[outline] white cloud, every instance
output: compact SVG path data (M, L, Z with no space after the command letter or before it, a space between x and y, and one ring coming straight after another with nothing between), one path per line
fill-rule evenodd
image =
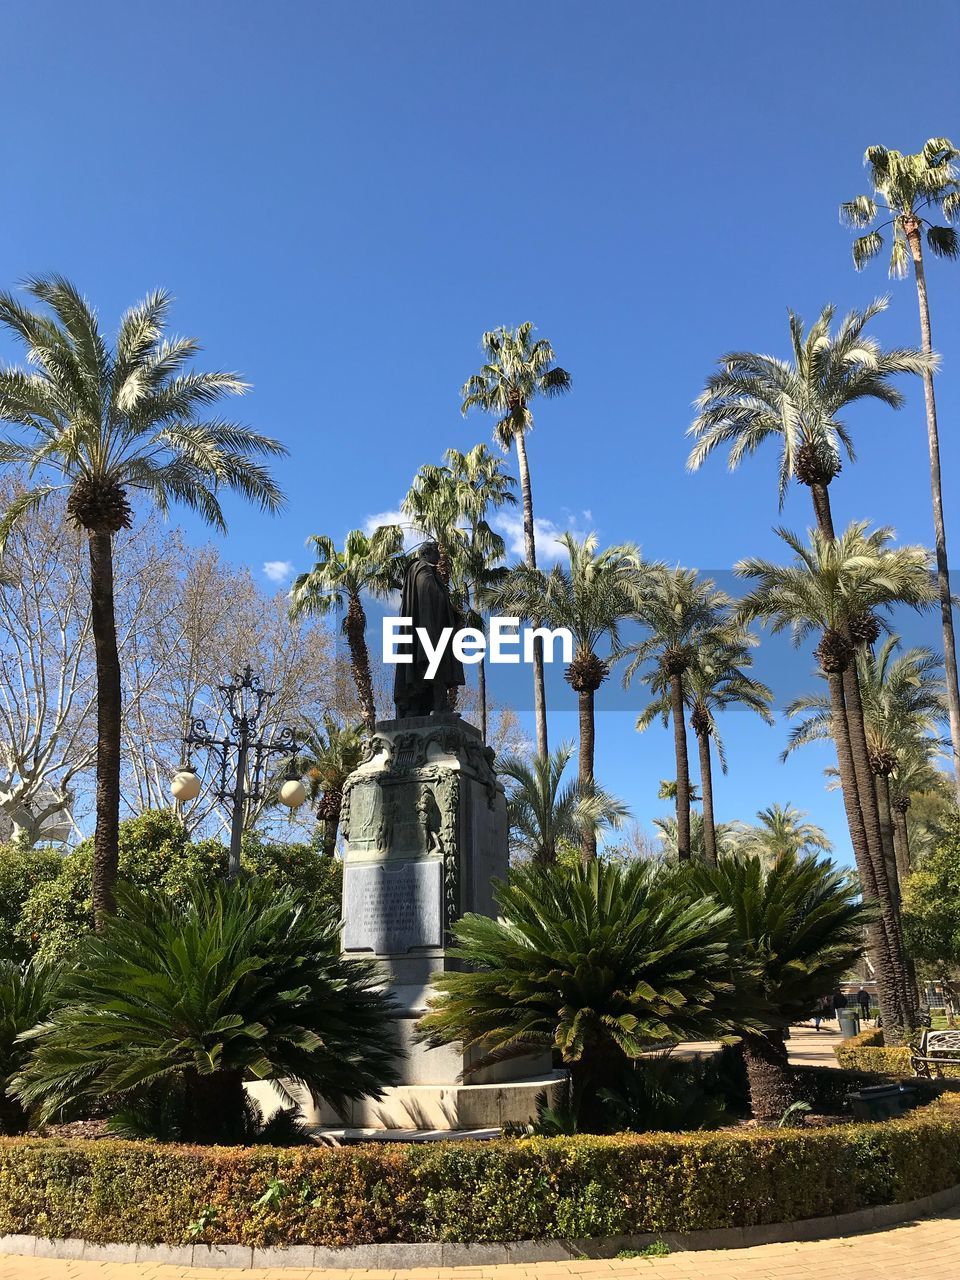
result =
M294 570L293 562L280 560L273 560L263 563L263 574L272 582L278 585L283 585L292 577Z
M567 555L559 539L567 531L580 541L591 531L581 522L590 520L590 512L581 512L580 516L564 510L564 520L561 524L546 518L534 517L534 534L538 564L545 563L554 563ZM491 522L504 538L508 553L522 559L525 554L522 514L516 512L501 512L494 516Z

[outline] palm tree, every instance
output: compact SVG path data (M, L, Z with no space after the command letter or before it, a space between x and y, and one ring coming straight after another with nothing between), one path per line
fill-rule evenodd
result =
M589 831L594 835L606 827L619 828L630 813L623 803L593 784L588 790L575 783L563 784L563 776L572 755L572 746L563 743L546 757L535 756L531 763L515 754L500 758L497 763L498 773L507 780L507 804L512 846L519 852L539 864L552 864L556 862L558 851L564 843L582 847L585 833Z
M789 312L792 361L745 351L723 355L696 403L699 412L686 433L696 439L686 465L696 471L716 448L729 444L728 466L733 470L769 438L780 441L779 498L781 508L791 478L809 487L818 527L833 537L828 488L842 466L842 451L854 460L852 439L841 415L858 400L877 400L897 410L906 402L891 380L898 375L922 373L931 367L931 357L912 349L883 350L877 341L863 332L871 320L888 306L881 298L862 311L852 310L831 334L835 307L828 304L808 331L800 317Z
M528 569L537 568L532 493L525 436L535 423L528 403L537 396L554 397L568 392L573 384L570 374L555 364L555 353L547 339L533 340L534 325L526 322L513 331L503 327L484 334L481 341L486 360L480 372L470 377L461 389L463 415L475 407L498 417L493 433L497 442L507 453L513 443L516 447L522 500L525 559ZM548 745L542 640L536 638L534 645L534 689L537 753L546 758Z
M67 517L87 535L97 682L97 772L93 904L98 922L113 912L118 853L121 721L121 689L113 590L113 538L134 521L129 494L142 493L165 514L173 501L180 502L221 532L226 528L218 493L232 489L267 511L277 512L283 501L280 489L256 457L284 455L282 444L210 413L222 396L243 394L247 387L236 373L188 371L187 365L200 349L196 339L164 337L172 298L166 291L153 292L124 315L112 350L101 330L95 311L73 284L57 275L29 280L26 291L47 310L33 311L9 293L0 292L0 323L27 347L31 369L0 369L0 421L15 429L0 443L0 462L46 478L44 482L22 490L0 520L0 553L13 527L57 491L67 490Z
M350 650L352 674L357 691L362 721L367 730L372 730L377 720L369 654L366 638L366 615L362 600L364 593L380 599L401 586L403 574L401 530L395 526L382 526L371 535L357 529L348 533L342 550L337 549L332 539L324 535L312 536L307 543L315 548L317 559L314 569L296 578L291 595L291 615L325 614L335 609L344 612L342 626Z
M768 724L774 723L769 707L774 696L769 688L748 674L747 669L753 663L750 650L757 642L749 632L732 626L729 636L716 643L699 647L684 679L685 699L690 708L690 724L696 736L700 768L703 811L703 851L707 861L716 863L718 852L713 795L712 743L716 746L717 754L723 773L727 772L725 748L716 726L716 714L731 707L740 706L754 711Z
M324 716L322 725L309 725L297 757L298 768L307 780L310 802L317 805L316 816L323 825L322 846L325 856L335 856L343 796L343 788L348 777L361 763L364 747L363 726L343 725L328 714Z
M815 824L805 821L807 814L788 804L775 803L756 813L756 825L743 827L736 833L736 853L758 857L768 867L785 857L798 857L832 852L832 845L825 831Z
M882 227L892 226L891 276L901 279L906 277L908 256L912 259L919 307L922 350L929 359L922 370L927 428L937 570L954 769L960 796L960 696L942 493L939 438L933 374L934 366L930 315L924 267L922 229L926 229L927 245L936 257L954 259L960 256L960 241L955 228L930 221L939 213L950 224L960 212L960 183L955 163L960 153L947 138L930 138L919 153L905 155L878 145L867 148L864 159L875 195L862 195L840 206L841 221L863 231L882 216L886 221L853 241L853 257L857 271L881 251L883 244Z
M712 899L732 913L741 947L741 962L759 974L761 991L766 1004L766 1029L744 1028L742 1040L754 1117L764 1122L780 1119L796 1099L795 1083L789 1066L784 1032L792 1022L809 1017L861 954L863 928L871 914L859 900L859 890L848 875L828 861L819 862L815 855L798 856L789 852L770 864L758 857L735 857L723 860L716 866L700 865L690 871L694 894Z
M632 1063L658 1042L724 1035L738 1020L751 1021L744 991L731 982L731 913L709 897L694 902L677 871L639 860L623 865L596 860L587 865L547 867L528 865L514 870L508 883L497 886L498 920L470 913L454 924L455 956L465 968L437 976L437 994L419 1029L434 1045L458 1041L479 1051L471 1069L481 1069L490 1062L538 1051L556 1050L572 1075L571 1105L581 1130L603 1125L601 1088L621 1084Z
M694 663L698 648L724 643L729 625L729 598L717 589L711 580L699 580L696 571L657 565L649 566L644 579L643 597L633 614L649 633L642 641L618 648L614 658L630 658L623 680L625 688L639 671L643 682L654 695L636 723L641 732L658 718L673 724L676 766L678 841L678 854L682 861L690 858L690 782L686 735L684 677Z
M679 861L678 825L676 815L653 817L652 823L659 841L661 854L671 862ZM693 807L690 814L690 861L707 861L704 815ZM720 822L714 825L714 841L718 856L724 856L735 851L737 847L738 833L737 824Z
M893 1042L914 1019L913 1000L908 987L900 917L887 874L861 707L850 705L844 674L854 663L855 648L849 639L851 619L900 603L920 608L933 599L926 550L918 547L890 548L891 530L880 529L868 534L866 523L853 524L836 538L814 529L809 548L788 531L777 530L794 554L794 564L783 567L753 557L737 564L735 572L758 583L741 602L739 612L742 620L762 619L777 633L789 628L797 645L813 632L822 633L815 654L829 688L832 730L851 841L865 896L879 902L881 917L871 936L886 1037ZM872 826L866 814L868 800L872 802Z
M640 595L643 567L638 549L629 545L616 546L598 552L595 533L580 541L567 532L558 541L568 554L568 565L557 564L548 575L521 565L509 573L497 595L497 605L546 627L569 629L574 640L574 654L564 677L579 696L579 788L587 795L594 785L595 745L595 695L609 673L609 660L595 652L604 641L609 649L619 644L619 623L631 614ZM588 828L583 832L582 855L585 861L597 857L596 832Z
M900 639L889 635L876 653L863 646L857 651L856 659L864 716L864 726L871 769L875 783L888 875L894 887L909 868L901 830L896 822L891 778L897 773L901 760L916 759L926 742L931 748L943 746L938 726L947 716L940 658L928 649L915 647L899 654ZM798 746L830 737L830 701L825 696L809 696L796 699L787 709L787 715L805 717L793 728L784 758Z
M452 448L445 453L445 464L458 490L458 504L466 524L465 536L459 550L455 591L461 596L466 626L485 631L484 610L491 593L502 583L507 571L501 564L505 550L501 539L494 535L487 521L487 512L516 504L514 478L505 471L503 462L491 454L484 444L479 443L465 454ZM488 729L487 717L486 662L482 655L477 665L481 739L486 742Z

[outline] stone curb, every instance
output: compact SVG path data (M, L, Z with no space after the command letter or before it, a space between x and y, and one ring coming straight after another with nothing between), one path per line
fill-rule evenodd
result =
M664 1232L583 1240L520 1241L497 1243L406 1243L370 1244L339 1248L309 1245L263 1248L229 1244L169 1246L120 1243L94 1244L77 1239L53 1239L24 1235L0 1236L0 1254L72 1260L240 1269L263 1268L400 1269L422 1267L485 1266L508 1263L531 1264L610 1257L623 1250L639 1250L662 1240L673 1252L728 1249L853 1235L936 1214L960 1205L960 1184L923 1198L900 1204L874 1206L844 1214L776 1224L715 1229L685 1233Z

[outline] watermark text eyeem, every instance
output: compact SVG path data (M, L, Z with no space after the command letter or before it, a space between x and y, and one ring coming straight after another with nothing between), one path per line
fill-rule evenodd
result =
M409 664L413 662L413 647L414 633L428 660L426 678L434 678L449 645L456 659L466 665L477 665L485 658L493 664L533 663L535 640L542 640L544 662L553 662L558 641L561 662L568 665L573 659L573 638L569 628L521 627L519 618L494 616L489 619L489 636L476 628L443 628L435 642L424 627L413 628L411 617L385 616L382 625L382 643L383 661L387 664Z

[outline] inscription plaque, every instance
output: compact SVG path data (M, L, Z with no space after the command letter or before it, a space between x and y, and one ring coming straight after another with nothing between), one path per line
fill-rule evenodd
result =
M439 859L369 864L348 862L344 865L343 898L344 926L342 943L344 951L369 950L381 955L400 955L415 947L442 947L442 900L443 866Z

